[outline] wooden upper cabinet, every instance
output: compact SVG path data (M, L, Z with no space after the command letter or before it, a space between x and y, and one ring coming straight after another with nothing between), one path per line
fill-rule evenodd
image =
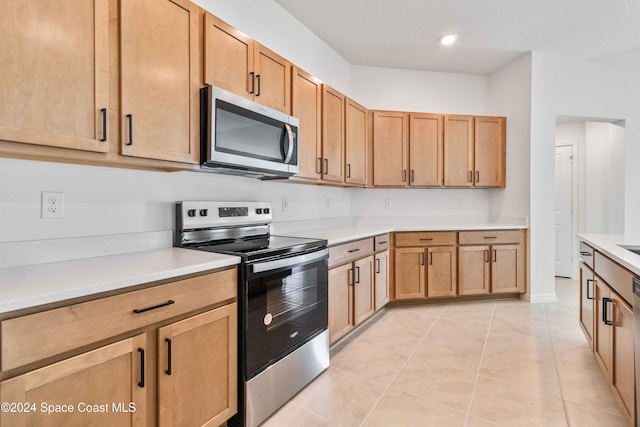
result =
M298 140L299 170L298 177L316 179L321 179L322 142L321 138L322 114L322 82L308 73L293 65L292 70L292 115L299 119Z
M345 158L345 179L346 183L365 185L367 181L366 167L367 145L367 109L361 105L346 97L345 112Z
M408 185L409 135L409 114L401 112L373 111L373 185L378 186L404 186Z
M322 120L322 179L327 181L338 182L344 182L344 159L343 155L344 151L345 107L345 96L327 85L323 83Z
M0 17L0 38L2 45L0 52L0 140L52 146L100 152L108 152L108 136L103 128L109 108L109 21L108 0L83 1L63 0L54 2L16 1L3 2Z
M266 106L270 107L288 114L291 112L290 101L290 90L291 66L290 62L258 43L254 41L254 62L255 84L254 100Z
M443 116L435 114L426 114L410 113L410 176L409 181L411 186L439 186L443 184Z
M473 186L474 158L474 116L444 115L444 186Z
M122 154L132 156L192 163L198 163L197 147L199 122L198 51L198 13L195 5L186 0L128 0L120 2L121 24L121 88Z
M252 99L253 95L251 88L255 83L250 74L254 69L253 39L209 13L205 13L204 36L205 40L204 57L204 83L219 87L245 97Z
M506 148L505 125L506 119L503 117L475 117L475 146L474 155L475 167L474 182L475 186L492 187L505 187L505 162Z
M290 115L291 109L291 63L282 57L211 14L205 12L204 37L204 80L206 84L219 87Z

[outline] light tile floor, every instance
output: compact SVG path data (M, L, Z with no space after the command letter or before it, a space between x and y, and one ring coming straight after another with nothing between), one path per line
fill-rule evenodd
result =
M607 427L624 426L625 422L578 325L579 286L577 281L557 279L556 288L559 302L533 305L519 300L431 305L389 309L333 357L330 368L264 423L264 427L369 426L538 426Z

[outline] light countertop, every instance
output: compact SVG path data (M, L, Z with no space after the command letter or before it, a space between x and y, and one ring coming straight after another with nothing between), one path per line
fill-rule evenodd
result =
M30 265L0 269L0 314L12 311L128 287L234 265L240 262L240 257L176 248L166 248L155 250L79 259L68 261Z
M629 270L635 275L640 276L640 256L619 246L624 245L636 248L640 248L640 239L635 239L621 235L599 234L590 234L578 233L578 238L591 246L595 249L617 262Z
M466 224L462 223L454 224L429 224L405 223L391 222L387 224L366 224L338 227L313 229L286 234L298 237L302 237L326 239L330 246L377 235L392 232L415 231L455 231L488 230L527 229L526 225L518 224L518 225L503 223L482 223Z

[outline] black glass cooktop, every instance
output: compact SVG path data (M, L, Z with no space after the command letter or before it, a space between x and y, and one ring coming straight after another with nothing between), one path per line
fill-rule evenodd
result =
M290 255L300 252L300 253L327 246L327 240L318 239L294 237L270 235L264 235L251 238L203 244L190 247L192 249L241 256L245 262Z

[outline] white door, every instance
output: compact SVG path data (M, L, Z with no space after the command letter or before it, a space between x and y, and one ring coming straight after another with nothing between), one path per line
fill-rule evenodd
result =
M572 243L574 234L572 206L573 194L573 148L571 145L555 146L555 217L554 221L555 231L555 276L571 277L574 252Z

